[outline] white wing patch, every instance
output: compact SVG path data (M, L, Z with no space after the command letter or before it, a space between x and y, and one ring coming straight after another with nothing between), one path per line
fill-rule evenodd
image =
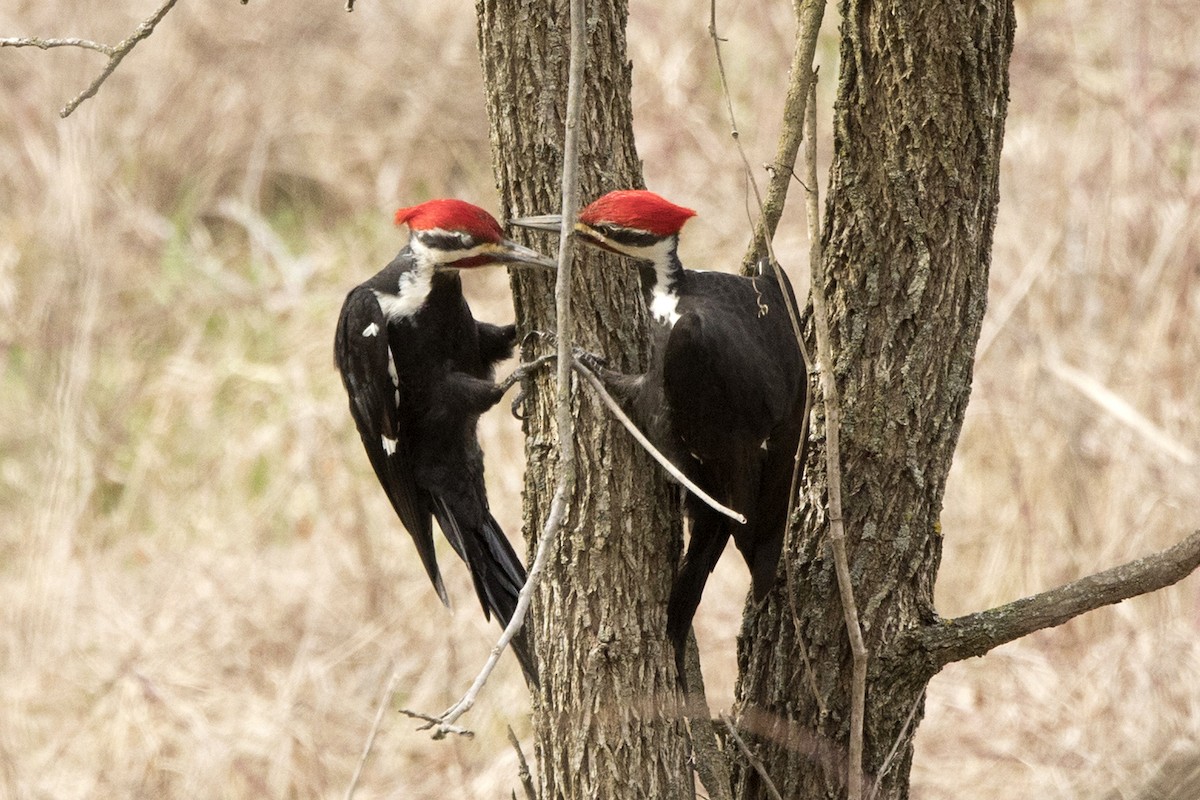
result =
M372 337L377 335L379 331L379 327L376 322L372 322L363 330L362 335L364 337Z
M398 375L393 355L389 345L387 352L388 358L388 370L389 376L394 386L398 391L399 383Z
M394 455L397 444L397 440L393 438L390 438L385 435L381 437L382 446L385 452L388 456Z

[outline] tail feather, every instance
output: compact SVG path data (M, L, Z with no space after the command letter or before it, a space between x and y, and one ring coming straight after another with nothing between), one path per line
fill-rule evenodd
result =
M667 632L674 649L677 673L681 680L684 673L684 660L687 636L699 604L708 578L718 561L729 539L729 525L723 516L702 503L696 503L689 511L692 520L690 541L682 565L673 585L667 608Z
M506 627L515 612L519 593L526 580L526 571L499 525L488 511L484 511L482 524L476 529L464 529L459 522L459 517L443 498L436 498L434 512L441 527L453 544L456 540L463 547L459 553L468 567L478 597L486 617L491 618L493 614L502 627ZM523 626L512 639L511 645L529 684L537 686L538 679L528 627Z

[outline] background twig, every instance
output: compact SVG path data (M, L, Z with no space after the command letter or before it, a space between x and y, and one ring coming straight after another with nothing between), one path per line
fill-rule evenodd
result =
M83 102L96 94L100 87L139 42L150 36L156 26L176 4L177 0L166 0L153 14L142 22L131 35L115 46L106 45L87 40L75 38L43 39L25 37L0 39L0 47L9 46L17 47L32 46L47 49L55 47L76 47L94 50L109 56L109 60L101 72L92 83L64 106L59 113L61 117L66 118Z

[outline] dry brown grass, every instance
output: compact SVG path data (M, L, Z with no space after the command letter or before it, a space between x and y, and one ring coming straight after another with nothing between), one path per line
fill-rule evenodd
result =
M496 632L481 619L462 570L448 567L454 613L440 608L363 457L330 362L332 326L344 291L383 262L403 239L386 224L391 207L435 195L460 195L495 207L470 5L363 3L348 17L337 3L182 4L69 122L54 114L101 66L95 53L0 51L0 795L15 798L341 796L361 747L390 664L398 665L403 705L439 710L467 685ZM1055 360L1090 374L1178 443L1200 451L1200 79L1194 59L1200 25L1189 2L1048 1L1021 5L986 342L945 508L946 549L938 601L947 616L995 604L1168 545L1200 520L1200 465L1184 463L1112 417L1053 370ZM1170 752L1200 747L1200 584L1195 576L1162 593L1104 610L948 670L933 681L914 768L914 797L1132 797ZM738 160L729 143L702 12L694 4L638 2L631 31L638 136L650 186L701 211L683 253L736 262L747 235ZM476 740L435 743L389 715L359 797L504 797L517 781L502 725L529 731L519 671L507 661L470 719ZM721 26L744 139L756 164L771 158L790 40L788 3L767 12L731 5ZM62 4L16 0L0 11L0 32L121 38L149 8L144 2ZM721 565L698 619L715 701L729 701L732 644L747 578L732 557ZM508 531L519 526L520 444L517 426L499 410L483 420L493 505ZM502 274L469 280L481 318L510 318ZM788 216L778 250L800 277L806 248L799 217ZM829 92L836 48L830 35L820 49Z

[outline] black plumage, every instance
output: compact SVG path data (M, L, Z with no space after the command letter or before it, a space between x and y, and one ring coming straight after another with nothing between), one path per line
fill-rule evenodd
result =
M655 445L698 486L722 504L746 516L746 525L733 521L689 493L684 506L691 523L689 546L673 585L668 607L668 632L681 672L685 641L708 578L731 535L750 569L754 599L761 601L773 586L786 530L786 513L796 453L803 435L807 376L785 303L784 291L795 301L785 276L781 286L769 268L755 277L684 269L677 255L679 230L694 213L646 191L617 191L604 196L580 212L576 231L586 243L638 260L645 301L653 316L651 359L645 373L632 377L593 363L601 378ZM556 227L556 216L513 221L535 227Z
M435 555L432 527L433 518L468 569L486 616L495 615L503 626L511 619L527 573L488 507L482 456L475 429L480 415L498 402L504 390L492 380L496 363L512 354L515 326L498 326L475 320L463 295L457 264L476 266L517 261L547 265L552 263L534 252L501 238L498 223L461 218L462 209L452 204L401 218L413 228L410 242L387 267L347 294L335 336L335 360L348 395L351 413L376 474L398 516L411 535L424 567L442 602L449 604ZM525 629L511 643L529 681L536 682L536 669Z

